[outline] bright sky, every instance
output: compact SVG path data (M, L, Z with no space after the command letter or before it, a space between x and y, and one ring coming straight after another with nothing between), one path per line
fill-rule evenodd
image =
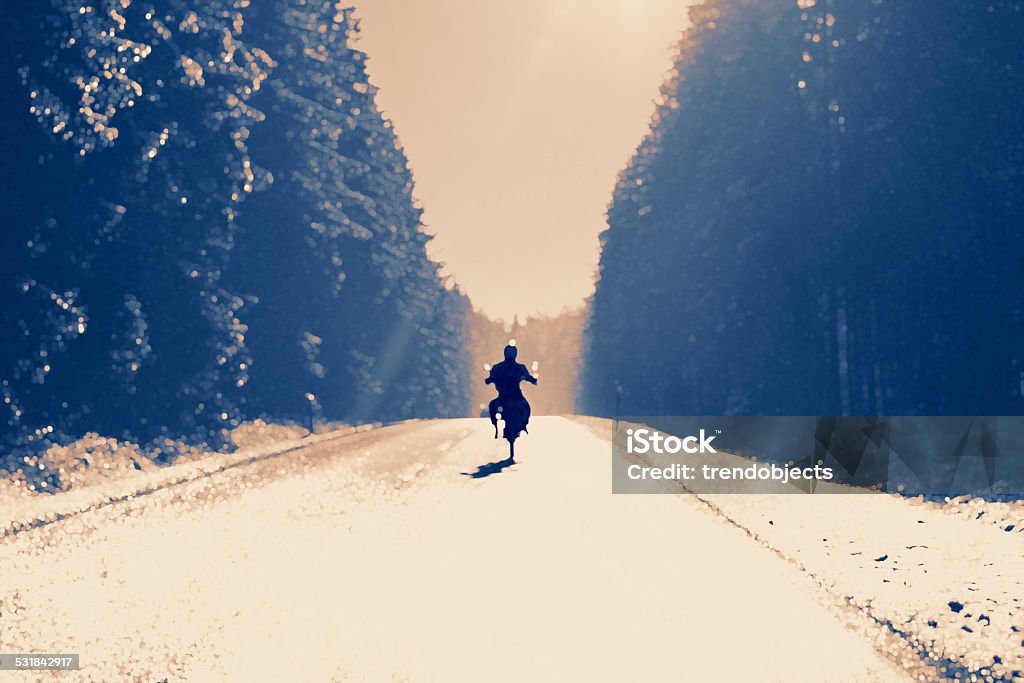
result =
M436 235L430 251L478 308L492 317L511 320L514 315L555 314L591 295L598 254L597 234L604 229L604 214L617 176L645 132L664 73L671 67L673 46L686 25L688 0L357 0L362 31L359 47L368 54L371 79L380 89L378 104L393 121L410 160L427 229Z

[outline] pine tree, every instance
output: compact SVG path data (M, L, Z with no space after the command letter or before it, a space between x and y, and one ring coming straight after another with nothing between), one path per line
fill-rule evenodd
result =
M21 3L4 16L12 40L3 52L3 81L18 103L3 113L3 132L11 154L0 171L14 201L7 203L0 294L4 341L0 356L5 441L30 446L91 432L142 439L182 437L217 447L227 443L230 429L250 417L306 419L311 407L330 417L378 420L418 415L462 413L465 401L465 355L456 334L468 305L460 292L443 289L412 199L412 176L390 124L377 110L361 52L350 46L357 28L350 12L329 3L277 2L251 7L248 0L206 0L185 4L113 0L82 3Z
M255 102L268 116L252 139L253 153L270 167L274 181L270 190L255 197L242 221L243 235L231 269L232 277L258 301L245 317L251 329L254 364L250 400L260 411L298 417L308 410L307 396L315 397L315 408L328 418L387 419L452 412L454 405L466 403L464 388L451 377L464 362L457 335L464 306L442 290L436 267L426 256L427 235L421 228L420 211L412 200L412 176L391 125L378 110L365 67L365 55L353 45L358 26L351 10L325 0L281 0L261 6L252 21L253 31L277 63L267 87Z
M20 238L3 288L17 285L17 295L4 309L9 330L19 329L21 343L5 347L3 362L5 397L18 408L7 426L14 434L78 433L90 429L145 438L171 431L218 443L238 417L233 391L245 380L235 363L244 354L243 331L236 314L242 300L220 287L219 272L233 239L233 221L251 165L244 144L248 124L260 116L245 104L265 76L266 57L240 43L243 2L212 0L161 12L151 3L106 1L87 4L60 1L19 10L14 20L19 31L7 57L17 67L19 108L7 114L18 131L30 116L38 128L21 152L40 167L10 184L31 200L11 209L9 223Z
M1023 19L1019 4L997 1L984 11L956 6L928 8L869 1L801 0L797 3L724 0L697 4L648 134L624 172L614 192L587 338L583 402L596 414L910 414L1017 413L1022 405L1020 273L1006 255L1020 250L1021 188L1021 113L1012 105L1021 89L1021 58L1012 46Z

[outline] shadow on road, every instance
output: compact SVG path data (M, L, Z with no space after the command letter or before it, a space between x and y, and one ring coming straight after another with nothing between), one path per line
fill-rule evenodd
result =
M492 475L501 473L505 469L516 463L511 457L501 461L497 461L478 466L477 470L473 472L463 472L463 476L468 476L475 479L484 478Z

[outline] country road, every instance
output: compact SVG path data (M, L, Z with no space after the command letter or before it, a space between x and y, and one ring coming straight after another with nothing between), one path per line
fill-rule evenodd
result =
M565 418L535 418L515 466L478 468L505 458L506 444L494 441L486 420L472 419L404 423L319 443L68 517L0 540L0 652L80 652L83 671L56 674L0 673L0 680L377 681L672 681L699 680L817 681L907 680L907 671L892 653L885 628L849 617L809 573L696 496L617 496L610 494L610 445L599 432Z

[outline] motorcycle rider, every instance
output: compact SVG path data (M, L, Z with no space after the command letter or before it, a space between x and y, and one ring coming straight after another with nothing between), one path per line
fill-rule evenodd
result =
M517 348L513 342L504 347L504 360L492 366L489 376L485 380L485 384L493 384L498 391L498 397L490 402L489 407L490 419L495 428L495 439L499 438L497 423L497 416L500 412L508 423L510 417L518 416L522 418L522 427L524 432L529 419L531 410L529 404L521 390L520 383L524 380L536 385L539 381L532 376L526 366L517 362Z

